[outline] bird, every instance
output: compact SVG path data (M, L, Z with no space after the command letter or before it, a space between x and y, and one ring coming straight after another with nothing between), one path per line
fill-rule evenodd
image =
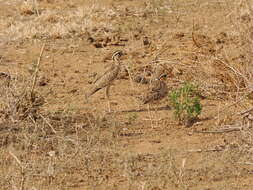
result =
M114 52L112 56L112 60L116 63L110 66L103 74L94 81L91 87L85 95L86 100L88 100L88 98L100 90L104 88L105 88L105 97L107 100L108 107L108 111L111 112L110 100L109 95L109 91L111 86L113 82L117 77L120 72L121 68L121 63L120 58L123 54L123 51L119 50L118 50Z
M158 101L163 99L164 98L168 95L168 89L167 85L164 81L165 78L166 80L167 74L165 73L165 69L161 66L160 66L156 68L155 72L151 81L150 86L148 90L144 95L141 100L142 103L145 104L153 103L158 102Z
M10 74L9 74L5 72L0 72L0 77L1 81L0 86L5 86L9 87L11 80L13 79Z

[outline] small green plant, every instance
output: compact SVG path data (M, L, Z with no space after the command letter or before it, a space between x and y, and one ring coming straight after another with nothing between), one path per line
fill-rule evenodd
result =
M192 123L193 121L197 119L202 110L202 105L200 104L200 100L198 94L198 86L195 85L191 83L185 83L182 87L173 91L169 94L169 98L172 108L175 110L174 113L175 118L181 123L188 125Z

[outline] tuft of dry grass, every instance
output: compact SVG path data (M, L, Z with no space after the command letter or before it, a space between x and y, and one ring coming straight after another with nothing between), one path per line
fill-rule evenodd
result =
M0 2L5 6L11 5L20 11L9 10L6 16L0 18L0 42L5 41L4 52L0 52L0 68L11 72L0 72L0 189L140 189L144 190L177 189L250 189L252 174L252 135L252 99L248 98L252 90L252 11L249 1L243 0L239 2L182 0L172 1L159 0L135 1L69 1L47 0L31 0L27 1ZM186 81L193 81L200 86L203 106L203 112L198 121L189 129L176 124L172 118L170 109L156 110L158 115L155 127L150 120L143 119L153 110L136 112L129 110L133 103L127 96L139 93L147 84L136 84L132 80L130 89L128 80L138 72L149 78L152 70L159 62L172 69L170 79L166 81L170 89L176 89ZM90 106L78 100L83 99L83 89L86 84L90 69L99 70L108 60L101 61L105 52L111 52L114 48L127 50L125 61L129 64L128 72L118 82L120 90L116 92L114 106L127 111L108 114L102 113L99 93ZM37 61L27 70L27 66L33 58L33 46L46 42L45 55L39 54L44 62ZM49 79L47 83L37 81L43 75ZM17 68L19 72L15 74L13 68ZM0 17L3 12L0 6ZM91 106L96 111L90 111Z

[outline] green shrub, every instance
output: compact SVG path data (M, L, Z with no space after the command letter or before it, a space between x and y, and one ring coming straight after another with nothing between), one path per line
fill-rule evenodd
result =
M169 95L170 104L174 110L174 115L177 120L181 123L188 125L190 124L197 119L202 110L202 105L200 104L200 100L198 94L198 86L195 85L190 83L186 83L180 88L172 91Z

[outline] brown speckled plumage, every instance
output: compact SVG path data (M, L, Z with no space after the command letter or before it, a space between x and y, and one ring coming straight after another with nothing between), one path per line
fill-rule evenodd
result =
M94 81L93 85L90 89L88 93L86 95L87 98L94 94L101 89L102 89L106 87L111 85L112 83L117 77L120 70L120 66L118 65L112 65L109 69L105 71L103 75L99 77Z
M151 82L149 90L146 92L142 99L142 103L145 104L152 103L156 101L162 100L164 98L168 95L168 88L166 84L162 79L166 77L166 75L163 68L161 67L159 67L155 70L152 81Z
M86 94L86 98L87 98L94 94L98 91L106 87L110 87L110 86L112 83L117 77L120 71L120 64L119 57L122 56L122 51L117 51L113 54L112 58L115 62L115 64L114 64L109 68L99 77L93 82L93 84L89 90Z
M142 100L143 104L152 103L155 101L161 100L162 99L168 95L168 89L166 83L164 81L157 79L152 82L151 87L149 90L144 96Z
M120 71L121 67L119 58L123 55L123 52L121 51L116 51L112 56L112 58L115 62L115 64L113 65L108 69L99 77L94 81L92 86L91 87L85 95L86 101L89 99L87 98L94 94L98 91L104 88L105 88L105 96L107 100L108 106L108 111L111 112L111 109L109 95L109 90L112 83L117 77Z

